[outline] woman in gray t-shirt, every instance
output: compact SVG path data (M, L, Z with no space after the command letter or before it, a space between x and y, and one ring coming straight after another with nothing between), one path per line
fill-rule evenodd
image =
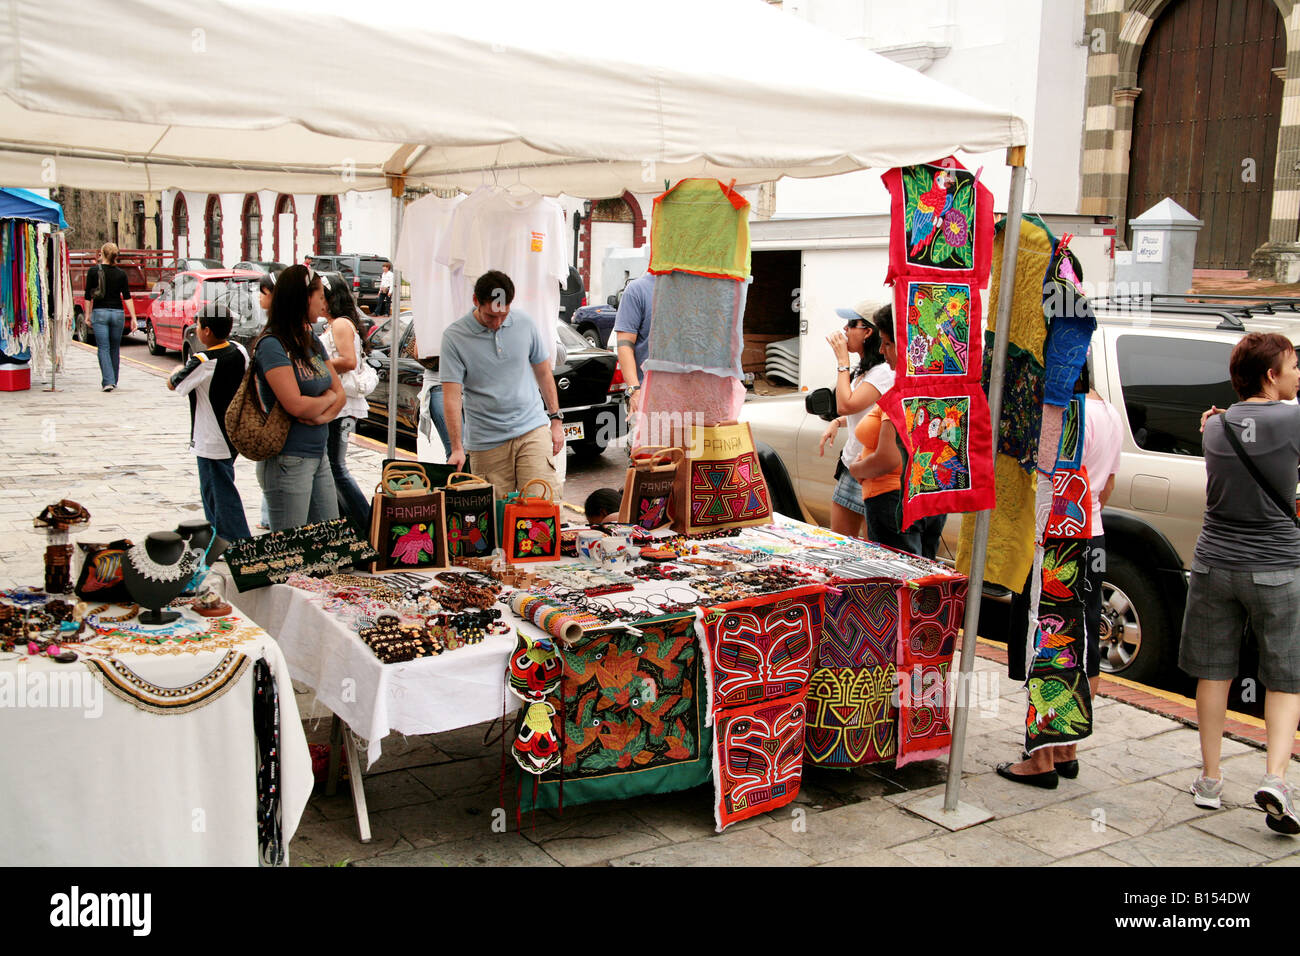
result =
M1255 802L1268 813L1267 824L1274 832L1300 834L1297 795L1285 778L1300 715L1300 530L1295 519L1297 468L1300 463L1300 408L1293 404L1300 386L1300 365L1293 344L1279 334L1249 333L1235 346L1230 359L1231 380L1241 400L1223 413L1212 407L1203 423L1208 506L1191 564L1179 667L1198 680L1197 711L1204 768L1191 788L1196 805L1217 810L1221 805L1220 755L1230 683L1237 674L1241 637L1248 622L1260 643L1259 678L1266 688L1265 717L1268 744L1266 773L1255 795ZM1234 446L1232 435L1272 493L1261 486Z

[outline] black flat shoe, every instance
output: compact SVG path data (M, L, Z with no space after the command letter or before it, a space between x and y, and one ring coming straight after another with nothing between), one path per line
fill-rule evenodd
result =
M1056 762L1054 766L1059 776L1068 779L1077 779L1079 771L1078 759L1070 759L1072 760ZM1026 751L1022 751L1022 760L1026 760L1030 759L1030 754Z
M996 773L1003 778L1019 783L1046 789L1056 789L1059 784L1059 776L1056 770L1049 771L1033 774L1019 774L1011 772L1012 763L1008 762L1000 764L996 767Z

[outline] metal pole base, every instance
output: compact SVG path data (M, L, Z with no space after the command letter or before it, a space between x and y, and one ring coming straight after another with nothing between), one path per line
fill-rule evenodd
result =
M953 810L945 810L945 795L942 793L901 805L905 810L939 825L950 831L962 830L994 819L994 814L981 807L962 801L958 802Z

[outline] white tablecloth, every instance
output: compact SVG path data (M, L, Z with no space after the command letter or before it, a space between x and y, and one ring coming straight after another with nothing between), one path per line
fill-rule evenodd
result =
M286 663L278 646L260 629L242 619L239 629L218 642L224 646L194 653L163 644L140 653L114 652L114 657L143 679L164 687L182 687L211 673L231 650L251 659L244 671L226 684L224 693L183 713L154 713L113 695L84 663L60 664L38 658L0 660L0 865L116 866L121 865L218 866L258 865L257 794L257 751L253 720L254 679L252 663L264 657L275 676L280 705L281 797L283 842L286 848L297 827L314 783L310 757Z
M313 593L282 584L237 593L232 584L226 592L242 611L279 641L293 678L311 687L318 699L367 742L367 765L381 756L383 738L392 732L408 735L424 735L474 725L517 710L518 699L504 690L508 658L515 645L515 633L487 637L482 643L405 663L383 664L353 630L317 604ZM507 623L516 623L506 611Z

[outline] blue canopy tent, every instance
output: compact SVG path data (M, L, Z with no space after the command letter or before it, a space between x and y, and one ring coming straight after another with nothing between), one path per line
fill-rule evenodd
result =
M60 204L28 190L19 188L0 188L0 219L9 218L25 219L48 223L60 229L68 229Z

